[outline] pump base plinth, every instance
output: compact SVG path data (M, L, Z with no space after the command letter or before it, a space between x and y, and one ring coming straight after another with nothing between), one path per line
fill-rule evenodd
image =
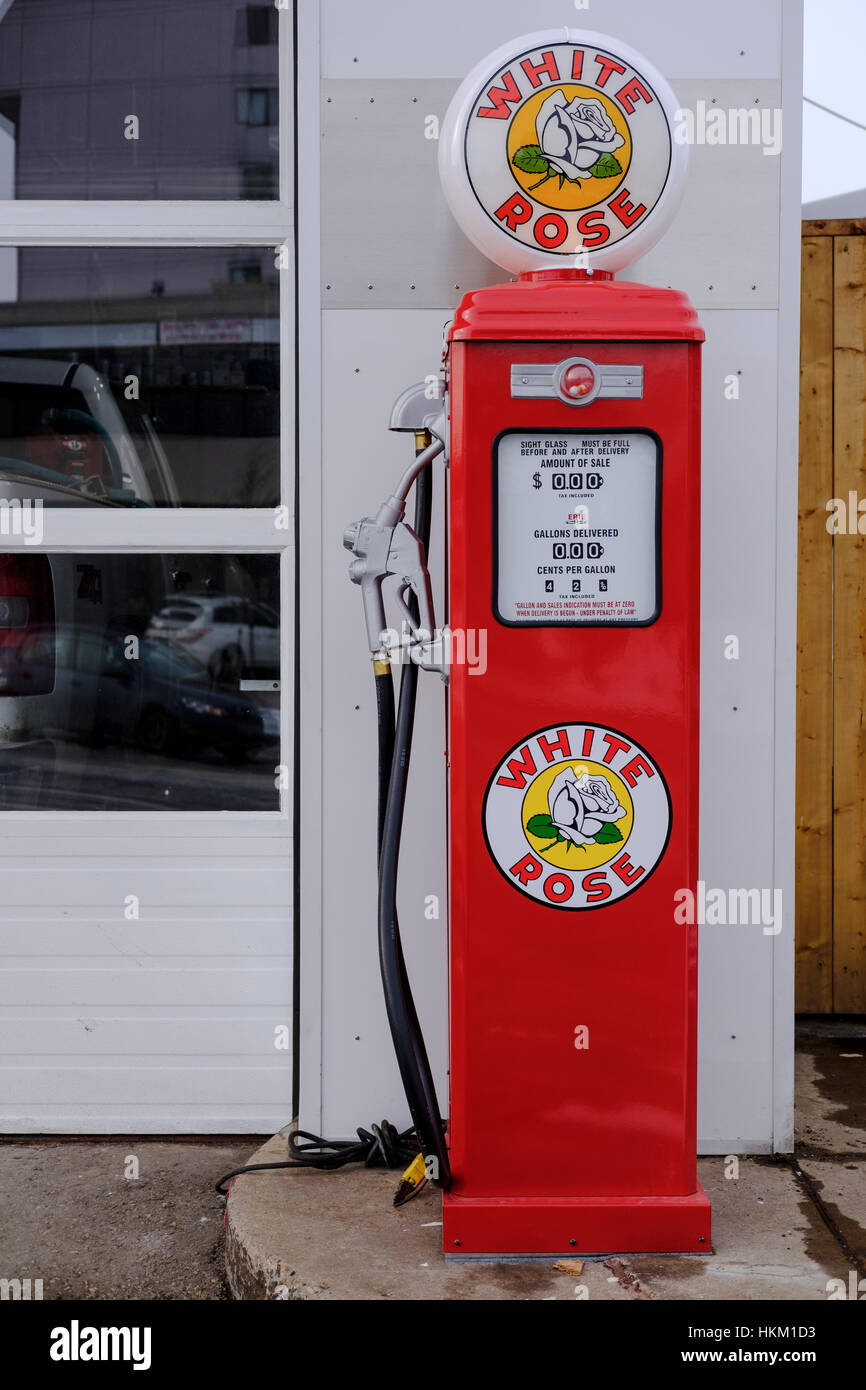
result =
M564 1256L639 1253L711 1253L711 1206L703 1187L699 1183L696 1192L683 1196L491 1197L475 1197L443 1193L443 1249L446 1257L514 1255L545 1255Z

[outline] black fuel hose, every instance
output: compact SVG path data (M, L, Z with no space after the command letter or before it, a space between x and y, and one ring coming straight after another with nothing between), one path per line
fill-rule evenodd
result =
M394 748L395 726L395 704L393 679L389 663L382 663L388 665L385 672L376 671L375 680L377 707L378 743L378 793L377 816L377 864L381 853Z
M451 1185L450 1162L433 1078L404 960L397 909L397 885L400 848L412 744L419 666L407 660L402 667L393 751L381 835L378 906L379 958L388 1019L403 1086L423 1155L436 1161L429 1174L444 1190ZM429 545L432 503L431 469L425 468L415 481L415 529L427 553ZM414 596L408 605L415 621L419 618ZM387 743L387 733L380 728L380 748Z
M377 844L379 875L378 910L379 957L388 1021L414 1129L400 1132L386 1120L371 1126L372 1133L359 1127L357 1140L330 1141L301 1130L289 1136L290 1160L243 1166L222 1176L215 1189L226 1196L226 1184L241 1173L301 1167L331 1170L362 1161L368 1166L405 1167L420 1148L425 1158L436 1160L429 1177L446 1191L451 1185L450 1162L433 1078L404 960L396 902L399 857L413 734L419 668L412 660L403 663L396 717L393 679L389 665L383 660L375 671L377 706L379 768L377 820ZM415 480L415 530L428 552L432 509L432 480L430 467L425 467ZM416 624L420 616L414 595L407 604Z

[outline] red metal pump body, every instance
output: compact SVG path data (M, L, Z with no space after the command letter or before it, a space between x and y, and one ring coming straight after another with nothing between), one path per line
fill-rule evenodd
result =
M450 453L448 515L449 624L456 643L449 690L450 1146L454 1185L443 1201L446 1255L710 1250L710 1207L696 1174L696 925L682 920L697 877L698 823L700 326L688 298L676 292L575 272L545 271L465 295L449 332ZM486 631L486 671L459 658L464 634L476 656Z

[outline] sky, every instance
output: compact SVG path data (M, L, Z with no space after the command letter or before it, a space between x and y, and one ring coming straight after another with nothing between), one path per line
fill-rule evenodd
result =
M804 57L804 95L866 125L866 0L805 0ZM803 201L807 202L866 187L866 129L858 129L804 103L803 134Z

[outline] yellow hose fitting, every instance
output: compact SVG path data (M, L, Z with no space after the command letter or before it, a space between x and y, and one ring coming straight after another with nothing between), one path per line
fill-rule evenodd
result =
M424 1155L419 1153L412 1161L403 1174L394 1197L394 1207L402 1206L425 1184L427 1177L427 1171Z

